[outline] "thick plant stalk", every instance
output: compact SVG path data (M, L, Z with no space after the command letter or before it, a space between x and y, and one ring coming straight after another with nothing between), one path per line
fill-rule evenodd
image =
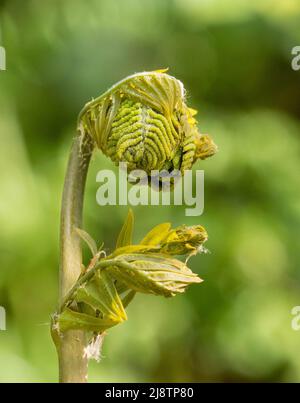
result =
M82 258L82 253L80 239L75 229L81 227L84 193L86 178L93 146L87 135L82 142L82 137L79 133L74 140L71 150L65 180L62 200L61 215L60 250L60 278L59 305L60 307L66 295L74 285L78 278L81 272ZM57 346L59 359L59 376L60 382L67 383L82 383L87 382L87 378L88 364L87 359L84 355L84 349L86 345L85 334L83 331L71 330L65 333Z

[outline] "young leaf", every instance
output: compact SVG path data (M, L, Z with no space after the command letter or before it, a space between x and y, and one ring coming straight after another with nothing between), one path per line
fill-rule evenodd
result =
M132 236L133 232L134 218L133 211L130 209L127 216L122 228L117 239L116 248L116 249L120 247L126 246L132 244Z
M156 226L149 232L147 234L142 240L140 243L142 245L159 245L164 239L168 234L169 231L171 227L171 223L163 223Z
M119 281L116 281L115 285L116 287L117 292L119 295L124 294L127 290L128 292L128 286L126 284ZM124 304L123 305L124 307Z
M136 291L132 290L131 290L122 298L122 302L125 309L133 299L136 294Z
M123 306L120 298L118 294L112 278L103 270L95 275L93 279L83 286L78 289L75 299L78 302L83 302L91 306L95 309L100 310L102 314L106 317L110 318L115 321L121 322L122 321L127 320L127 316Z
M97 245L94 239L85 231L81 229L77 228L76 227L76 231L77 233L80 237L88 246L93 256L97 254Z
M180 261L176 259L170 259L165 255L161 255L157 254L153 256L150 254L145 256L137 254L135 255L122 255L121 259L116 259L116 263L107 269L117 280L123 282L131 289L138 292L147 293L151 293L157 295L162 295L166 297L170 297L183 292L189 284L202 282L202 280L185 265Z
M120 322L107 318L103 319L91 316L86 314L73 311L67 307L59 316L58 314L57 323L59 332L64 332L71 329L76 330L82 330L96 332L98 333L103 332L107 329L114 326Z
M108 258L113 258L117 256L125 254L138 253L144 253L152 251L155 252L159 251L159 248L155 246L151 245L147 246L148 245L127 245L129 246L125 246L117 248L113 253L108 256Z
M121 299L118 294L114 283L114 279L110 276L106 270L102 270L99 274L99 271L95 277L95 281L98 291L98 292L101 297L101 301L106 303L110 311L109 316L113 315L120 321L127 320L127 316L122 303Z

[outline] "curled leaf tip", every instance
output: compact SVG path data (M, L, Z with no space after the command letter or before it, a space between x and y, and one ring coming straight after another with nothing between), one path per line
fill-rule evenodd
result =
M152 170L166 170L170 172L176 169L184 173L185 170L190 169L197 159L204 159L215 154L216 148L208 136L202 136L197 129L196 110L188 107L186 103L185 90L183 84L176 78L167 74L165 69L149 72L137 73L122 80L98 98L88 103L79 115L79 127L92 138L98 148L113 161L117 163L124 162L128 163L128 170L141 169L145 171L150 175Z
M209 135L201 135L196 137L195 142L196 147L195 156L196 159L200 159L202 160L212 156L218 151L218 148Z
M204 227L200 225L189 226L183 225L171 230L170 223L165 223L157 226L152 229L141 242L139 248L142 250L148 246L148 250L151 250L151 246L161 253L172 255L183 255L202 251L202 245L208 240L208 235Z
M198 253L196 252L201 251L202 244L207 241L208 237L207 233L204 227L198 225L192 226L188 226L182 225L170 231L164 240L161 246L161 252L170 254L175 255L180 255L189 254L193 252Z

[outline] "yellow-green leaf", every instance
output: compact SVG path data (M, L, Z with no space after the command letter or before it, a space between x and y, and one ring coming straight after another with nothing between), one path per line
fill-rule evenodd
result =
M119 321L127 320L127 316L123 306L120 298L118 294L113 280L105 271L101 271L96 274L91 281L84 285L79 288L74 299L78 302L83 302L100 311L105 317L110 318L115 321Z
M162 241L167 235L171 227L171 223L163 223L156 226L149 232L147 234L142 240L140 243L142 245L157 245L161 243Z
M165 68L154 70L155 72L160 73L165 73L169 70L168 66L167 68Z
M176 259L169 259L164 255L145 255L134 254L130 255L122 255L121 259L116 259L116 264L106 270L113 275L118 280L126 284L131 289L138 292L146 293L150 293L167 297L173 296L184 291L189 284L202 282L202 280L185 265L180 261Z
M125 246L132 244L132 239L134 220L134 215L132 209L130 209L127 216L122 228L117 239L116 248L122 247Z
M136 291L132 290L131 290L122 298L122 302L125 309L133 299L136 294Z
M112 254L107 257L110 259L124 254L139 253L145 253L151 251L155 252L159 250L159 248L155 246L151 245L147 246L148 245L129 245L127 246L121 247L115 250Z
M100 333L105 331L105 330L118 324L119 322L113 320L108 318L104 319L99 318L91 316L86 314L73 311L67 307L59 316L58 314L57 323L59 332L64 332L68 330L82 330Z
M76 231L77 233L83 241L87 244L93 255L93 256L96 255L97 251L97 246L95 240L85 231L81 229L77 228L76 227Z

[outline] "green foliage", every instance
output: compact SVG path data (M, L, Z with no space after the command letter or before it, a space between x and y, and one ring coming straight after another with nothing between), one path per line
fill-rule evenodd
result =
M68 330L78 329L98 333L103 332L107 329L117 324L118 321L107 318L101 318L83 313L77 312L68 308L66 308L55 320L53 325L55 330L57 326L60 334Z
M76 229L76 230L81 239L84 240L93 255L96 255L98 251L97 245L93 238L85 231L81 229L77 228Z
M116 249L120 248L121 247L127 246L132 244L133 227L134 223L134 218L133 211L130 209L126 219L118 237L116 245Z
M109 328L127 319L125 308L130 303L137 292L171 297L184 292L187 286L194 283L199 283L203 281L183 263L172 256L189 254L191 250L195 253L199 252L203 243L208 239L204 228L200 226L188 227L183 226L171 230L169 224L162 224L154 228L142 239L150 245L131 245L132 239L134 216L130 209L117 240L117 249L110 255L104 258L95 248L96 242L83 230L77 231L94 253L91 259L93 264L84 269L77 282L67 296L59 312L53 315L52 334L56 345L59 346L59 339L66 330L74 329L92 332L89 343L93 343L95 336L100 335ZM161 233L161 227L168 231ZM159 233L165 235L159 237Z
M106 270L96 272L90 281L80 286L78 290L75 293L75 302L88 304L95 312L98 311L105 317L111 318L113 320L118 322L122 320L126 320L127 318L124 308L115 286L115 281L111 278L110 273Z

